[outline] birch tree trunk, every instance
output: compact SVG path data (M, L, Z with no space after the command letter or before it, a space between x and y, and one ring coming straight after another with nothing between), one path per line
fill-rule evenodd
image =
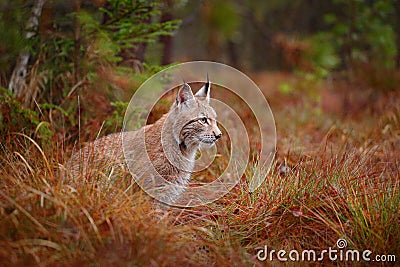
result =
M9 84L8 89L12 92L18 97L24 94L24 87L26 83L26 79L29 59L30 57L30 53L24 49L20 53L17 60L16 65L13 71ZM39 22L40 17L42 12L43 6L46 0L35 0L31 16L28 21L26 27L26 31L25 38L28 40L32 38L37 33Z

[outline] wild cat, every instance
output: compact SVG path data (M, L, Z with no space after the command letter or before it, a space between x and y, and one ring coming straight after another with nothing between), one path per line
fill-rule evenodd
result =
M74 154L70 160L71 173L78 173L86 175L97 167L102 168L106 166L111 172L119 168L126 169L128 159L134 164L143 159L142 155L146 153L150 162L135 165L139 170L140 175L145 176L150 174L149 165L153 166L156 173L170 183L179 185L181 189L166 190L162 201L172 202L178 198L190 181L190 177L195 165L196 152L203 147L211 147L222 135L216 120L217 114L210 104L210 82L207 80L203 87L194 95L191 88L186 82L179 90L175 101L168 112L153 124L144 127L136 131L122 132L108 135L90 143L78 153ZM106 178L112 175L106 173Z

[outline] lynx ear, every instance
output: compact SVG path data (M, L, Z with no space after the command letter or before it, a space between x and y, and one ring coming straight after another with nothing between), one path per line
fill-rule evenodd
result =
M178 106L183 103L189 100L194 99L194 95L193 95L191 87L185 81L184 84L180 89L176 98L176 105Z
M205 97L208 103L209 101L210 103L210 86L211 88L210 82L207 74L207 81L204 86L199 89L199 91L194 95L197 97Z

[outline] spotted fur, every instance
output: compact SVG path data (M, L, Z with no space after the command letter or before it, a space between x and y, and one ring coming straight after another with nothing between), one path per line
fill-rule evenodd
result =
M89 144L71 157L69 164L70 177L74 178L88 175L99 168L106 178L126 170L126 164L122 144L124 139L125 156L137 153L145 153L135 150L139 145L139 134L145 134L145 143L148 157L158 174L169 182L185 186L189 183L195 162L196 151L203 147L212 146L221 136L221 132L217 126L216 113L210 105L210 84L208 81L194 96L190 87L186 82L180 89L175 102L169 111L153 124L148 125L137 131L122 132L113 134L100 138ZM184 187L167 192L166 201L174 201L184 190Z

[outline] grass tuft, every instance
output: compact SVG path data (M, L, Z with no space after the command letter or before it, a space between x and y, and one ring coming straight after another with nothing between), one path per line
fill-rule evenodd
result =
M278 133L278 151L270 173L260 188L250 194L248 182L258 164L252 160L237 186L226 196L207 206L185 209L169 209L163 216L144 193L132 189L127 179L104 186L104 181L109 175L96 169L91 170L89 175L77 177L83 181L79 186L65 183L59 174L68 169L65 156L72 147L54 138L45 145L35 138L22 133L10 134L1 145L0 154L0 246L0 265L79 266L95 265L109 266L257 266L261 264L256 257L257 250L267 245L274 250L309 249L322 250L334 246L339 238L347 239L349 249L369 249L375 254L392 254L400 257L400 157L398 150L400 144L400 110L390 97L386 109L354 119L321 113L305 94L296 102L286 106L287 95L276 94L273 100ZM197 176L200 181L207 181L227 166L227 160L222 153L210 168ZM254 145L250 151L257 151L257 136L250 136ZM229 139L222 139L221 148L228 147ZM338 265L342 263L326 261L327 264Z

